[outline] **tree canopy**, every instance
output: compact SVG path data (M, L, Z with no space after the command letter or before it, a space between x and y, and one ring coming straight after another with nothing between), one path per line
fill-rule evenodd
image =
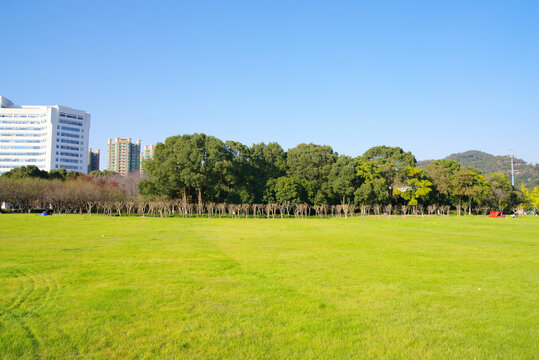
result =
M125 177L105 171L92 172L89 176L60 169L47 172L32 166L17 168L3 174L5 188L24 189L31 193L32 184L39 184L24 179L66 182L79 180L121 189L124 197L141 196L179 201L183 204L195 204L199 209L205 204L268 204L272 203L316 206L318 212L327 211L327 206L339 206L343 209L354 209L356 205L363 206L372 205L385 206L389 209L399 206L423 207L434 206L447 206L470 213L474 209L489 207L503 209L534 203L534 195L539 189L513 188L506 173L485 174L476 168L462 166L459 162L449 159L432 161L422 169L416 166L415 156L399 147L377 146L367 150L362 156L354 157L336 154L330 146L304 143L286 151L277 143L260 143L249 146L236 141L223 141L215 137L201 134L171 136L156 146L153 159L143 162L146 178L138 173ZM3 196L8 196L9 192L4 189ZM21 186L12 187L16 182Z

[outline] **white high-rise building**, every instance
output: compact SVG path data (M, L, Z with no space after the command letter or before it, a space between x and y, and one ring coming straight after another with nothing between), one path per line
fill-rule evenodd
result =
M20 166L34 165L43 170L48 171L61 168L86 173L88 168L88 145L91 115L83 111L57 105L51 106L16 105L4 97L0 96L0 174Z

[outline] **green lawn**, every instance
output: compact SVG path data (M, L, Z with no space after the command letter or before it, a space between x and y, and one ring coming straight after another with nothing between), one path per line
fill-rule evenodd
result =
M156 358L225 359L537 359L539 355L539 218L497 219L482 217L420 218L410 217L334 219L203 219L84 216L46 217L30 215L0 215L0 359L152 359Z

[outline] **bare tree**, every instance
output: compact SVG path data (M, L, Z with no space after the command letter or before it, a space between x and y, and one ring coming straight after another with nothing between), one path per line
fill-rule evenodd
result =
M375 215L379 216L381 211L382 205L380 204L374 204L373 207L373 209L375 213Z
M445 205L443 208L443 213L445 213L448 217L450 214L450 207L449 205Z
M342 211L344 214L345 218L348 218L349 206L347 203L344 203L340 206L342 207Z
M270 217L270 215L272 211L272 206L269 202L268 204L266 204L265 208L268 220Z
M122 201L114 201L114 206L118 214L118 216L121 216L121 212L123 208L124 204Z
M401 209L403 217L404 215L405 217L408 211L409 206L407 205L401 205Z
M234 218L235 218L237 214L236 211L236 205L234 204L229 204L228 207L228 213Z
M130 215L132 211L135 206L135 201L131 199L130 199L126 201L125 202L125 206L127 214Z
M248 218L249 213L251 206L250 204L246 203L245 203L241 205L241 208L246 218Z
M357 205L355 204L349 204L349 207L350 217L353 217L355 212L357 209Z
M216 204L212 202L208 202L206 205L207 210L208 214L208 218L212 216L214 216L214 212L215 210Z
M221 216L226 216L226 209L227 207L225 203L220 203L216 205L219 212L219 218L221 218Z
M143 217L145 217L145 213L147 209L147 203L144 199L140 198L136 200L135 204L137 211L137 213Z
M187 213L190 216L188 217L192 217L193 211L194 213L194 208L195 208L193 204L189 203L186 203L185 205Z

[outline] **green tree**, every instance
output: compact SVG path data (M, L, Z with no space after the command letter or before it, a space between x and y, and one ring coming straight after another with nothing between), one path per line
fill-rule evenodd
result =
M421 169L416 167L408 166L405 170L405 181L408 186L408 190L404 191L404 198L409 201L409 205L418 205L419 201L424 202L432 191L433 183L427 179L426 173Z
M458 162L454 160L443 159L433 161L426 165L424 169L427 177L433 184L434 189L433 194L438 204L449 203L450 197L453 193L453 180L454 174L460 170L461 166Z
M268 178L277 178L286 175L287 166L286 164L287 154L278 143L273 142L266 145L265 143L253 144L251 148L250 156L250 160L254 165L255 169L262 175Z
M278 143L273 142L268 144L261 143L252 145L250 149L249 163L253 172L252 179L252 187L254 202L258 202L262 201L264 194L264 188L269 179L275 179L286 175L286 153Z
M107 170L94 170L89 173L89 176L94 177L104 177L113 175L117 174L113 171Z
M194 134L169 137L164 142L156 145L153 159L146 162L145 166L148 176L154 178L156 188L160 195L164 195L171 198L186 197L190 194L194 194L200 204L204 196L213 200L217 199L221 200L225 198L227 194L226 184L231 184L230 171L232 164L232 154L222 141L214 137L203 134Z
M254 200L254 195L256 191L256 171L251 161L251 149L245 145L241 143L233 141L227 141L226 146L231 156L231 162L227 172L223 178L225 182L223 185L228 195L226 201L229 203L252 203Z
M17 179L30 178L35 178L48 179L49 175L47 171L43 170L40 170L37 166L33 165L24 166L15 168L0 175L7 178Z
M390 201L393 197L393 189L402 184L405 170L407 166L415 167L417 162L416 159L411 152L404 152L402 148L398 147L376 146L366 151L363 155L363 159L367 161L371 161L381 172L386 181L386 189Z
M331 169L337 158L337 155L330 146L316 145L311 143L309 144L300 144L296 147L289 150L287 156L288 176L294 177L306 180L312 184L316 195L317 203L320 202L326 203L331 201L331 189L328 183L329 175Z
M377 203L382 204L387 203L389 200L386 183L384 179L378 178L368 182L362 184L359 188L355 190L354 195L354 199L355 203L360 204L373 204Z
M488 185L483 175L478 170L471 168L462 168L455 172L452 178L451 186L453 194L458 197L459 202L458 205L459 216L462 205L462 198L467 197L469 203L468 206L469 214L471 215L472 202L474 198L486 197L489 190Z
M539 187L534 187L530 194L531 202L532 207L533 205L534 210L539 209Z
M342 205L353 199L354 191L358 188L359 182L356 169L356 160L348 156L340 155L335 163L333 163L328 177L329 184L332 190L340 198Z
M354 192L354 199L355 203L360 204L387 203L389 199L387 188L386 180L383 175L382 172L374 162L365 160L362 156L356 160L356 172L357 180L360 185Z
M301 203L312 203L312 199L313 191L312 186L307 180L293 177L281 177L279 178L270 180L267 189L267 193L266 200L269 202L289 202L293 205Z
M538 208L539 206L539 187L535 187L531 190L528 189L525 185L526 184L521 184L520 191L522 194L522 201L521 205L526 208L528 209L533 208L534 210Z
M499 172L498 173L488 174L486 178L492 192L492 197L494 202L499 209L503 212L505 208L509 207L510 208L517 207L519 203L523 201L523 194L512 186L507 173Z
M55 179L59 180L64 181L68 179L68 174L67 170L62 168L63 169L54 169L50 171L48 175L48 179Z
M139 182L137 186L138 193L144 197L148 197L159 196L160 194L155 182L153 179L144 179Z

